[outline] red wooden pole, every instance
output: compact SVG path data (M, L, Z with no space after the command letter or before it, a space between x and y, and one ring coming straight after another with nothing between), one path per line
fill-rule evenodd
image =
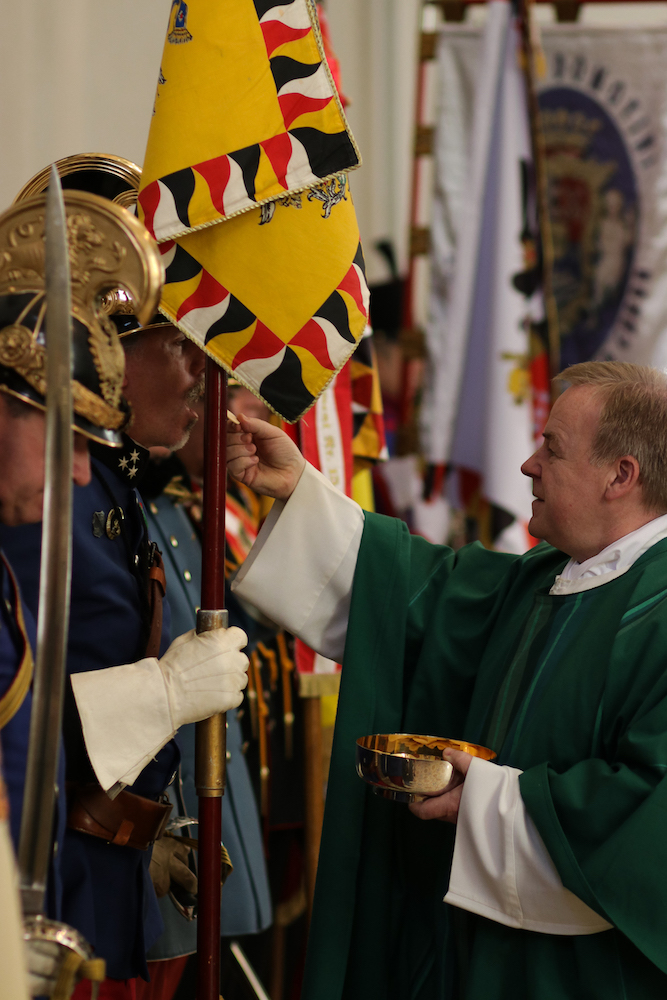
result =
M224 559L226 478L226 447L227 377L225 371L212 358L207 358L206 367L205 424L204 444L205 454L204 478L202 551L202 608L224 608L225 590Z
M197 952L197 1000L219 1000L220 976L221 834L221 798L224 792L226 747L226 722L223 714L196 725L195 781L199 800L199 869ZM209 357L206 367L202 557L202 590L197 629L200 632L227 625L224 603L226 460L226 373Z

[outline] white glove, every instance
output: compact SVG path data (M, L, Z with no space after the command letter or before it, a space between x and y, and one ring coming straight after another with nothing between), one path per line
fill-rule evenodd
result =
M175 730L188 723L196 722L240 706L247 683L248 657L239 651L249 642L247 636L238 626L227 629L217 629L197 635L193 630L175 639L158 662L166 688L173 726Z
M29 940L24 943L26 948L30 995L34 997L43 996L50 996L54 989L64 951L56 941Z
M198 635L193 630L175 639L160 660L152 657L130 664L73 674L71 681L82 724L86 750L101 786L113 796L119 786L132 784L141 771L183 724L202 720L236 707L241 703L247 680L248 657L239 651L247 642L247 637L241 629L233 627L229 629L218 629Z

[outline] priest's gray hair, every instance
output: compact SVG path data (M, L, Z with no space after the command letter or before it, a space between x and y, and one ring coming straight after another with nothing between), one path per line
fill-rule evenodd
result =
M555 384L563 387L592 386L604 399L599 424L592 448L592 463L602 465L627 455L635 457L639 465L644 505L648 510L667 512L667 375L661 370L626 362L597 362L593 361L574 365L566 369L554 379Z

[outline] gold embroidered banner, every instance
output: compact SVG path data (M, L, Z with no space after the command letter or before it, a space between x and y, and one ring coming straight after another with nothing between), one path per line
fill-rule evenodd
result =
M139 198L140 216L158 242L229 218L292 192L309 188L342 171L351 169L361 164L324 53L316 12L308 0L277 4L272 0L230 0L216 3L174 0L164 49Z
M360 163L323 51L316 13L307 0L277 5L271 0L226 0L222 3L174 0L139 197L139 215L159 241L167 276L160 309L207 352L286 420L295 421L310 407L354 351L367 323L368 295L359 232L345 171Z

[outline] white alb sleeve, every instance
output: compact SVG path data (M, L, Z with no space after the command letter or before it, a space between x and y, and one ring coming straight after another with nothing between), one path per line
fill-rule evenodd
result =
M250 552L232 584L233 591L259 609L274 622L301 639L323 656L340 663L343 656L354 573L363 530L364 516L361 508L337 489L318 471L307 463L296 488L288 500L275 502Z
M522 772L516 769L473 758L465 779L458 817L453 861L448 892L444 898L445 902L511 927L559 935L586 935L608 930L612 926L565 887L521 798L518 778Z
M101 787L107 792L118 784L131 785L153 757L175 734L164 680L156 658L150 657L135 663L70 675L82 726L86 750Z

